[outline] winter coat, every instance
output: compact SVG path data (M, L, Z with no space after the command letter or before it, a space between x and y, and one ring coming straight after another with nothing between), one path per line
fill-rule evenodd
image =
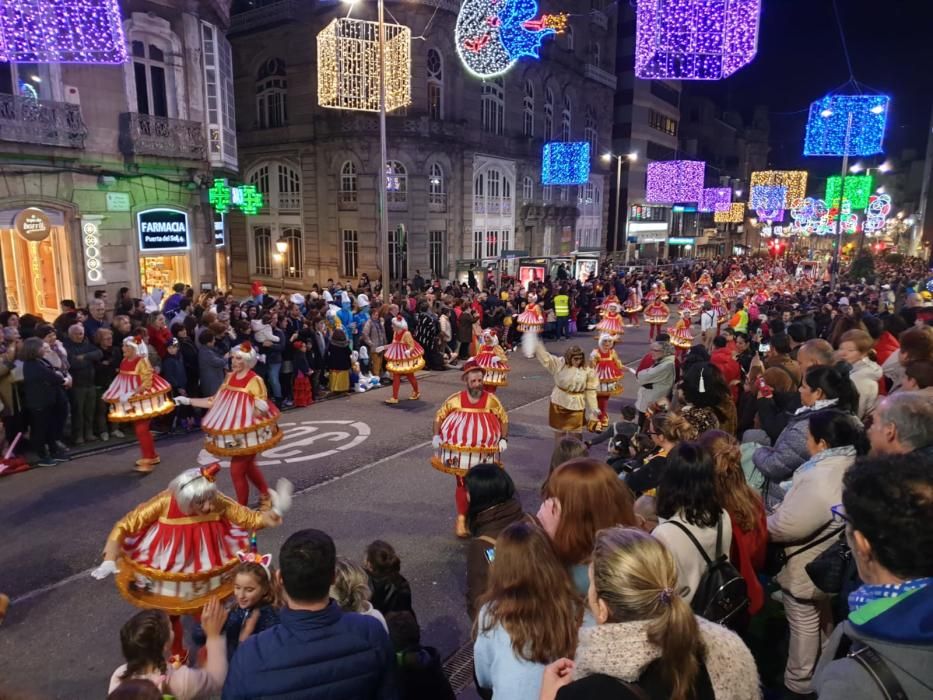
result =
M434 647L419 646L396 653L399 696L400 700L455 700L455 695L443 671L439 654Z
M487 537L495 540L507 526L524 518L521 504L515 497L476 514L470 523L473 536L468 545L466 570L467 582L467 610L472 620L477 612L476 601L485 592L489 569L488 550L494 548L496 544L480 538Z
M815 455L797 469L793 476L793 484L778 507L768 518L768 531L772 542L795 543L785 548L788 555L814 539L819 539L834 531L842 532L843 526L832 523L831 507L842 502L842 477L855 460L855 447L841 447L823 451ZM805 566L833 544L839 538L830 537L824 541L789 559L776 578L778 584L796 598L806 600L826 597L814 584L805 570ZM831 524L815 535L827 523Z
M168 355L163 359L161 371L162 376L172 387L174 391L184 390L187 386L187 374L180 354L176 353L174 356Z
M473 316L465 308L458 319L457 338L460 343L471 343L473 338Z
M283 363L283 353L285 349L286 341L284 331L277 329L273 329L273 333L276 339L271 346L265 347L261 344L256 344L257 352L265 356L267 366L279 364Z
M874 349L876 356L876 361L879 365L883 365L890 356L899 349L899 340L888 331L884 331L875 343Z
M224 381L226 365L226 361L223 356L210 347L206 346L201 346L198 351L199 378L201 395L205 397L210 397L217 393Z
M65 375L51 366L48 361L42 359L28 360L23 363L23 381L20 386L24 405L28 410L38 410L48 408L59 403L67 403L67 397L64 389Z
M660 518L658 525L651 534L666 546L673 556L677 569L678 592L687 603L691 602L701 579L706 570L706 563L697 548L683 530L668 521L675 521L687 528L704 549L710 559L715 559L717 540L717 527L700 527L686 521L681 510L669 519ZM731 552L732 536L731 518L724 509L721 513L722 523L721 552L726 553Z
M66 350L74 387L94 387L94 379L95 365L103 359L103 352L85 337L80 343L76 343L69 338L64 339L63 344Z
M324 358L325 366L328 370L349 370L351 367L351 351L349 346L338 347L331 343Z
M388 637L381 623L373 617L345 612L332 600L327 607L319 611L294 610L287 608L280 611L280 624L247 639L241 643L230 665L222 695L223 700L245 700L249 698L300 697L306 700L394 700L398 698L395 675L395 655Z
M792 392L775 392L771 398L760 398L755 400L757 412L761 427L768 435L772 442L776 441L788 423L791 416L802 406L799 391Z
M861 607L849 614L849 618L836 628L823 650L813 680L813 687L821 700L885 700L886 696L873 677L860 662L846 657L835 660L843 634L857 644L868 645L879 655L901 685L908 699L933 697L933 625L930 620L933 613L933 586L927 586L908 595L898 597L892 606L890 599L882 599Z
M167 343L171 340L172 336L171 332L168 327L157 328L154 326L148 326L148 342L156 352L160 358L164 358L167 353Z
M773 447L762 446L758 448L754 454L753 460L756 468L768 479L773 482L781 482L791 477L797 468L809 459L809 454L807 446L809 419L814 414L814 408L790 416L787 425L777 438Z
M877 402L879 390L878 382L882 376L882 367L866 357L855 363L850 370L849 377L857 389L859 398L857 417L863 421L874 409Z
M735 520L731 515L733 541L730 554L730 559L738 570L746 582L749 600L749 614L754 615L764 606L764 591L757 574L765 565L768 536L766 516L763 504L760 502L757 520L754 527L750 531L746 531L736 525Z
M652 366L637 373L636 381L639 386L635 404L636 410L643 413L647 411L648 407L653 403L669 395L673 387L675 376L674 356L665 356Z
M374 608L384 615L394 612L413 612L411 597L411 587L406 578L400 574L379 577L369 575L369 584L371 592L371 603Z
M608 679L617 679L632 683L638 682L652 698L670 697L670 689L664 687L656 662L661 663L661 649L647 640L647 629L652 621L640 621L613 623L582 629L575 658L574 681L557 692L557 700L619 700L638 697L627 693L621 684L599 683ZM759 679L754 657L742 641L734 632L697 616L701 640L706 650L706 656L694 687L696 700L754 700L760 697Z
M96 364L94 370L94 380L95 386L99 389L105 389L109 387L118 372L119 366L122 359L122 350L115 346L107 350L102 350L103 357L101 361Z

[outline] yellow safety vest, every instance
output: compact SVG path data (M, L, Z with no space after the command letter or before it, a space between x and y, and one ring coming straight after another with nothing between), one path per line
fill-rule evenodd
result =
M559 294L554 297L554 303L555 315L561 317L570 316L569 300L569 296L565 294Z

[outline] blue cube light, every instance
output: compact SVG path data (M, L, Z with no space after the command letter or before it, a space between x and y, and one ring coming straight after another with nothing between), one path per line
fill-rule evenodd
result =
M890 97L883 95L829 95L811 104L806 130L804 156L868 156L883 153L883 142L890 102ZM852 118L849 128L849 114Z
M544 145L542 159L542 185L580 185L588 183L590 175L590 167L591 159L589 142L549 142Z

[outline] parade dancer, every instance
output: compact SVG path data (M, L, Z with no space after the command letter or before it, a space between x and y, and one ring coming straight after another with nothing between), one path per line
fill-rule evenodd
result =
M599 338L598 347L591 352L590 365L595 372L598 382L596 393L596 398L599 414L599 421L598 428L600 432L608 428L608 414L607 409L609 397L621 394L623 390L622 382L624 368L613 347L615 341L611 335L604 333Z
M621 310L621 302L614 291L610 291L608 295L604 298L602 303L599 308L599 312L601 317L606 315L609 311L611 306L616 305Z
M607 334L611 336L614 343L619 342L624 334L623 319L620 313L621 307L617 304L610 304L603 318L596 324L597 338L603 334Z
M500 463L501 452L507 449L508 417L506 411L495 395L483 388L485 370L472 358L463 365L462 378L466 385L466 389L451 395L436 413L434 422L433 455L431 461L432 466L439 471L456 476L455 500L457 513L455 529L456 537L465 538L470 536L466 520L468 501L464 478L471 468L482 463Z
M110 406L107 420L113 423L132 422L142 455L136 462L136 471L149 474L160 461L150 429L150 422L153 418L170 413L175 408L171 398L172 386L155 372L148 360L148 348L144 337L140 334L125 338L122 346L123 356L118 373L102 397Z
M598 380L594 370L586 366L586 358L582 349L576 345L569 347L562 357L553 356L539 343L535 342L532 349L533 355L552 376L555 385L550 397L549 412L549 425L555 432L555 443L568 434L581 438L585 427L594 432L599 422L599 411L596 399Z
M629 290L626 300L623 304L622 310L625 315L628 316L630 325L639 327L639 318L638 314L642 311L642 304L639 297L638 289L633 285Z
M485 370L483 384L486 391L494 394L498 387L504 387L508 385L508 374L510 370L506 354L499 344L496 333L491 329L484 329L481 335L481 343L477 355L470 359Z
M545 319L543 312L537 302L538 300L537 295L533 293L529 293L527 297L528 301L524 311L517 316L517 329L522 335L522 346L526 355L533 355L533 349L537 342L537 335L542 332Z
M257 350L248 341L230 350L231 369L217 393L213 397L203 398L179 397L179 403L209 409L202 420L201 427L207 435L205 449L213 455L231 458L231 474L238 502L247 506L251 482L259 490L260 508L268 508L270 503L269 489L264 477L256 462L256 455L281 441L283 434L277 425L280 415L278 408L269 400L265 383L253 370L258 358Z
M690 329L691 325L691 319L688 311L681 309L680 312L681 317L677 322L674 327L667 329L670 336L670 342L676 349L675 359L679 362L692 346L694 341L693 333Z
M397 404L401 380L403 376L407 378L412 388L412 393L408 400L416 400L420 398L418 383L415 376L416 372L425 366L424 351L420 344L411 335L404 317L399 314L392 321L394 332L392 342L383 348L377 348L377 352L384 351L387 369L393 375L392 390L392 396L385 400L385 404Z
M646 322L649 326L649 341L653 340L660 332L660 326L668 322L670 315L669 307L661 300L659 295L645 308L644 315Z
M291 502L291 483L281 479L273 493L274 509L269 511L255 511L238 504L218 491L214 482L220 466L216 463L209 466L186 470L172 480L167 489L130 511L115 524L104 547L102 564L91 573L98 580L115 573L118 591L131 604L141 608L162 610L170 615L174 634L172 663L184 664L187 658L180 615L197 615L209 600L229 597L233 592L233 569L239 565L238 551L249 549L251 531L279 525Z

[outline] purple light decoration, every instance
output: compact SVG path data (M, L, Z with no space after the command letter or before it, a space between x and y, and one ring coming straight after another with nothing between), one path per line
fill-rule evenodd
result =
M0 60L18 63L60 63L117 64L125 62L127 57L120 10L117 0L1 0L0 5Z
M637 77L645 79L717 80L728 77L750 62L757 52L761 0L638 0L637 9L636 51L635 70Z
M698 208L700 212L728 211L731 204L731 188L703 188Z
M756 185L751 188L751 195L750 204L752 209L769 211L782 210L785 208L787 192L787 187L779 185Z
M672 161L656 161L647 164L646 203L666 204L699 202L702 194L705 169L705 161L676 160Z
M811 103L806 130L804 149L804 156L867 156L883 153L883 142L890 102L888 95L829 95ZM850 129L848 120L851 113L852 119Z

